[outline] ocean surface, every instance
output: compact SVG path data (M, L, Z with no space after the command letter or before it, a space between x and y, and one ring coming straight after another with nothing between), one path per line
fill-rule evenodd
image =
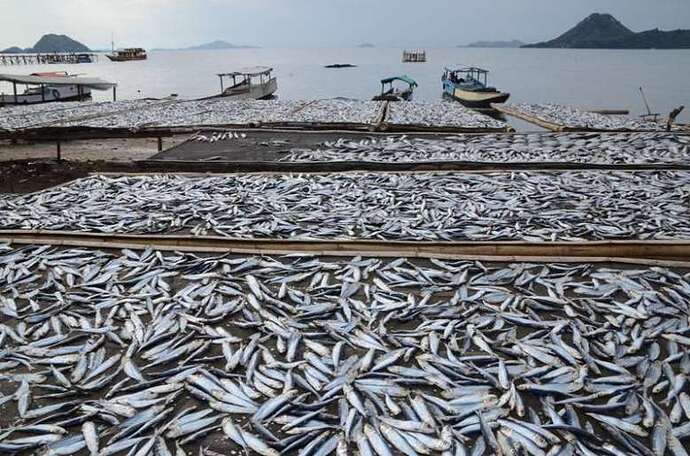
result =
M652 110L666 115L680 104L688 107L678 120L690 121L690 50L566 50L457 48L427 49L427 63L401 63L402 49L385 48L307 49L274 49L268 48L207 51L150 51L148 61L113 63L103 56L94 64L70 65L0 66L0 72L26 74L39 71L65 71L103 78L118 83L118 98L161 97L176 93L182 98L195 98L219 93L220 87L216 73L229 72L247 66L264 65L274 67L279 86L278 96L283 99L307 99L341 97L360 99L369 99L380 91L380 78L407 73L419 82L414 100L432 101L441 99L441 77L444 66L456 64L476 65L490 70L489 83L512 94L511 102L560 103L591 109L629 109L635 116L647 112L638 89L643 86ZM331 63L352 63L358 68L340 69L327 69L323 66ZM107 100L112 96L108 93L96 93L95 100ZM11 93L11 86L0 84L0 92Z

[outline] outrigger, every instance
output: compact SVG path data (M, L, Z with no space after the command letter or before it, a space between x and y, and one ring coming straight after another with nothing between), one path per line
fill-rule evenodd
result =
M277 79L271 75L273 68L267 67L253 67L239 70L235 72L218 74L221 86L221 92L220 97L231 97L239 99L253 99L260 100L272 98L275 93L278 90ZM232 85L226 88L224 84L225 78L232 78Z
M457 68L446 68L442 78L443 88L444 94L458 101L464 105L473 108L490 109L492 103L505 103L510 97L510 93L500 92L494 87L488 86L487 82L489 70L473 67L459 67Z
M415 80L406 75L391 77L381 80L381 94L373 98L374 101L411 101L415 88L419 86ZM394 84L397 80L407 85L407 87L401 88L395 86Z

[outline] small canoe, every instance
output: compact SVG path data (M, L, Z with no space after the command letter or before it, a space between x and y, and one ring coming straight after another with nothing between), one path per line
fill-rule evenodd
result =
M418 85L416 81L407 75L403 75L386 78L381 80L381 94L374 97L372 101L412 101L414 90ZM394 83L402 82L404 86L400 87Z

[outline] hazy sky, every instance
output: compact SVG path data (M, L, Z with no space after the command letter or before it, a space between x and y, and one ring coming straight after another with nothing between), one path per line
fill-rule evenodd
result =
M118 46L179 47L220 39L239 44L249 44L267 47L346 47L369 41L380 46L406 46L435 47L452 46L478 40L498 40L519 39L530 42L553 38L592 12L609 12L633 30L690 28L690 0L365 0L0 0L0 48L16 45L30 47L44 33L62 33L67 34L93 48L108 48L112 32Z

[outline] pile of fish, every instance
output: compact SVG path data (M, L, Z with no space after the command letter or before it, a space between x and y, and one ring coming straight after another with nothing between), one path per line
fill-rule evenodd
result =
M336 99L309 101L272 100L271 101L216 99L187 101L179 100L141 100L95 103L72 103L39 105L8 109L0 122L0 129L15 130L50 126L137 130L146 127L159 127L163 128L197 126L301 123L331 123L365 125L374 125L382 114L383 102ZM506 128L506 124L463 107L456 103L390 103L385 122L392 124L468 128Z
M690 274L685 270L650 267L561 264L493 264L467 261L358 258L327 260L301 254L283 258L215 256L125 250L115 254L91 250L0 246L0 405L0 453L49 456L171 455L182 456L243 454L320 456L325 455L604 455L683 456L690 433L689 356Z
M86 126L95 128L126 129L137 129L145 127L176 127L231 124L244 125L269 121L279 118L289 117L290 113L302 106L305 102L237 100L217 98L213 99L190 101L178 101L157 105L135 111L125 112L112 116L106 116L84 122L78 120L65 122L62 126Z
M194 135L189 139L197 142L214 143L220 141L226 141L236 139L243 139L247 138L247 134L243 132L240 133L229 131L202 133L201 132Z
M95 119L123 116L129 115L133 118L140 118L139 112L146 112L159 106L163 106L171 102L165 100L128 100L113 102L74 102L52 103L4 108L0 117L0 129L9 130L17 130L51 126L90 126L95 123Z
M301 162L321 161L326 162L343 161L395 162L454 161L510 163L521 162L558 162L600 164L690 164L690 136L659 133L613 133L609 134L587 133L566 133L562 134L516 134L458 135L441 138L411 138L404 136L371 137L360 140L342 139L326 142L316 149L294 148L280 161Z
M60 187L0 202L0 229L41 229L112 233L184 233L245 238L431 240L489 240L564 241L618 239L690 239L690 172L684 171L571 171L567 172L500 172L483 174L454 172L388 173L222 175L197 177L174 175L148 176L91 176Z
M368 125L375 123L381 112L383 106L382 102L352 100L346 99L328 99L326 100L319 100L308 104L303 108L293 114L290 118L289 122L306 123L335 123L358 124Z
M656 131L663 130L664 126L658 123L647 121L626 116L610 116L584 111L573 107L554 104L533 104L523 103L514 105L506 105L508 108L548 122L569 128L585 129L608 130L643 130Z
M283 123L333 123L374 124L382 111L382 102L335 99L310 101L271 100L267 101L253 100L236 100L229 98L210 99L189 101L179 100L141 100L110 103L75 103L42 105L9 109L0 121L0 129L13 130L50 126L61 127L79 127L134 130L146 127L178 127L224 125L239 125Z
M385 122L389 124L402 125L413 125L429 127L446 127L476 129L507 129L506 123L492 118L465 107L458 103L441 101L433 103L418 102L410 103L389 103Z

